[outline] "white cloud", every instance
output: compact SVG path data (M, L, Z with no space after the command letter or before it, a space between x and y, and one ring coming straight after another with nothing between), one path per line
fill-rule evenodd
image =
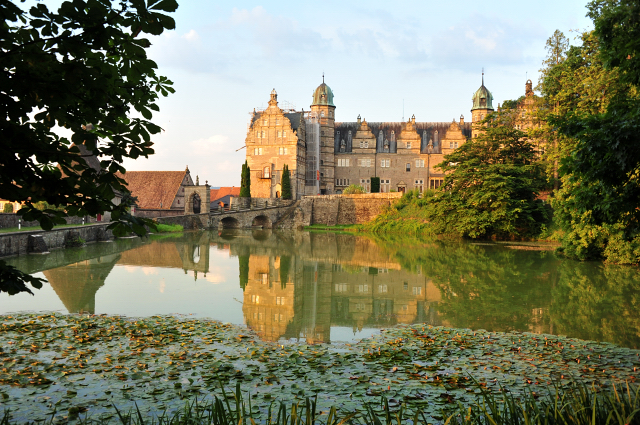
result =
M485 65L502 66L521 66L530 60L528 53L532 44L537 45L542 35L539 29L525 25L520 22L516 23L495 17L488 17L481 14L475 13L434 37L432 43L432 54L438 65L448 68L460 69L469 71Z

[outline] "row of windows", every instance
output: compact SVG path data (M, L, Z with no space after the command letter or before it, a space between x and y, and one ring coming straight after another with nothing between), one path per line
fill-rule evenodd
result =
M256 138L266 138L267 136L267 132L263 130L261 131L256 131ZM280 138L283 137L287 137L287 131L285 130L279 131L281 130L277 130L276 133L276 137Z
M373 164L374 159L358 159L357 163L359 167L372 167L374 163ZM339 158L337 163L338 167L346 167L350 166L350 162L348 158ZM380 168L391 168L391 159L380 159ZM416 159L415 164L416 168L425 168L425 163L424 159ZM411 163L405 163L406 171L411 171Z
M279 147L278 150L278 155L287 155L288 153L288 148L286 147ZM261 147L256 147L258 148L254 148L254 156L263 155L263 148Z
M286 299L286 297L276 297L276 305L285 305ZM258 295L253 294L252 296L251 294L251 302L257 304L261 303L260 302L260 296Z
M381 188L381 192L386 193L390 192L390 179L380 179ZM443 183L445 179L434 178L436 179L430 179L430 189L436 189L440 187ZM424 179L414 179L414 187L419 189L421 194L424 189ZM349 186L350 182L350 179L336 179L335 181L336 186ZM360 184L367 189L370 183L370 179L360 179Z
M335 292L349 292L349 285L346 283L335 283ZM354 285L354 290L359 293L368 293L370 288L368 284L362 285ZM414 286L412 289L412 295L422 295L422 287L418 286ZM388 293L388 285L382 284L378 286L378 293ZM406 283L404 286L404 290L408 290Z
M449 148L453 148L454 149L458 148L458 143L457 141L455 142L450 142L449 144Z

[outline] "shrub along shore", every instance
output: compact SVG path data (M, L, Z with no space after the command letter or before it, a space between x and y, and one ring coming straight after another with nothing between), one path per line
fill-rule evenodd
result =
M340 419L354 413L366 416L368 404L384 418L384 412L401 412L405 419L418 417L424 423L435 423L463 410L473 406L484 396L501 400L506 390L515 404L510 408L542 406L555 399L555 392L573 399L573 407L582 402L592 403L596 393L603 392L599 404L604 409L615 385L627 395L630 403L614 402L609 408L637 404L637 380L640 373L640 351L611 345L550 335L477 331L420 325L404 326L385 330L379 335L355 344L307 345L303 343L270 343L261 341L246 328L209 320L170 316L140 318L51 314L2 316L0 328L0 357L3 363L0 373L0 396L3 408L10 411L5 423L20 423L37 420L63 422L76 417L120 421L119 412L135 412L139 424L166 414L165 419L184 411L185 403L194 403L187 412L212 413L214 399L225 400L243 394L245 409L261 423L284 402L290 416L292 403L304 407L308 400L317 400L315 418L323 424L334 407ZM380 400L386 400L389 408L381 410ZM509 404L495 401L502 408ZM228 404L227 413L236 409Z

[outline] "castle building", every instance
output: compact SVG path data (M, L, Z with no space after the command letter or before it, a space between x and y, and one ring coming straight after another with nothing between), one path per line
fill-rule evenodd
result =
M472 97L471 122L465 122L464 117L450 122L418 122L414 114L407 122L370 122L358 116L356 122L336 122L333 90L324 82L314 90L310 112L281 109L278 105L277 94L273 89L267 108L261 111L254 110L245 142L247 162L251 170L251 197L276 198L281 196L282 169L285 164L289 167L293 199L299 199L302 195L339 194L350 184L362 185L368 193L371 189L371 177L380 177L380 192L436 189L444 182L444 173L434 167L442 162L444 157L473 137L472 123L480 121L493 110L491 92L482 84Z

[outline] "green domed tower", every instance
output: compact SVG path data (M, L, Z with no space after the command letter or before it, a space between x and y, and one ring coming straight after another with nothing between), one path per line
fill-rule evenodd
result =
M482 74L482 85L472 96L473 105L471 110L472 116L472 123L477 123L483 120L487 114L494 111L492 104L493 96L489 90L484 86L484 71ZM472 131L472 137L476 137L477 132L474 128Z
M320 189L321 193L326 194L334 193L334 139L335 117L335 106L333 103L333 93L330 87L325 84L323 74L323 82L315 90L313 94L313 102L311 105L311 111L316 113L320 127Z

